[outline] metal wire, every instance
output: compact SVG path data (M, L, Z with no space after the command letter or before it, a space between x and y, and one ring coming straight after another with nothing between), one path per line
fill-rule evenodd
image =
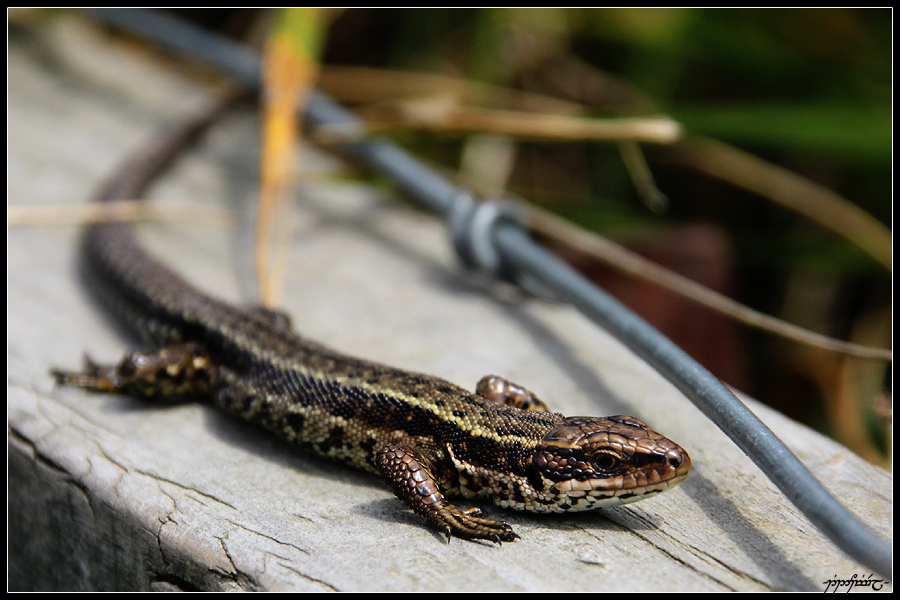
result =
M745 452L807 518L848 555L887 579L892 573L892 544L871 530L834 498L796 457L726 386L659 332L533 241L509 208L473 203L469 192L453 184L397 146L387 141L366 139L340 144L340 151L372 169L391 178L407 195L446 217L453 227L454 244L465 262L513 279L530 276L553 290L639 355L672 383ZM249 87L257 88L260 80L260 61L256 53L231 41L206 32L166 14L144 9L93 9L88 12L105 22L144 36L169 49L213 65ZM360 124L354 115L318 92L307 104L306 117L309 124L351 133ZM491 214L483 219L471 212L480 210ZM490 261L478 259L490 255Z

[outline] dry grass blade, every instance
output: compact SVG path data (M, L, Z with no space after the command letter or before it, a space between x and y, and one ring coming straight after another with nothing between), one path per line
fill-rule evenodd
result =
M691 300L752 327L756 327L798 342L844 354L862 358L888 361L892 360L892 350L872 347L847 342L816 333L754 310L650 261L601 236L582 229L556 216L535 207L528 207L529 219L536 230L549 237L570 245L619 270L655 283Z
M418 98L438 96L451 96L457 104L511 109L521 111L573 115L583 114L586 108L581 104L545 95L517 90L506 87L490 85L465 79L423 72L414 72L355 66L323 65L318 85L325 93L342 102L353 104L371 104L396 101L401 98Z
M292 164L295 150L299 145L300 131L296 117L301 101L311 90L317 71L316 67L320 32L316 9L293 8L280 10L265 53L263 84L263 144L259 206L257 225L256 267L261 303L271 308L279 304L281 285L286 271L287 253L287 219L282 218L293 178ZM274 248L271 260L269 248Z
M461 134L478 133L494 133L522 138L549 141L570 141L585 140L619 142L626 141L660 144L670 144L680 140L681 128L678 123L667 117L625 118L602 119L461 106L443 106L429 98L425 104L421 101L407 102L397 106L381 106L358 109L357 114L366 122L365 133L374 133L388 130L409 129Z
M622 141L617 144L622 160L639 196L647 207L657 213L663 213L669 206L669 200L656 186L652 172L640 148L639 144L635 141Z
M173 222L185 222L217 226L226 226L232 224L232 215L227 211L222 209L191 205L153 204L138 200L121 200L121 201L68 206L8 206L8 226L46 226L83 224L109 222L164 221Z
M803 177L722 142L695 139L679 143L672 151L669 159L763 196L797 212L846 238L878 260L888 271L892 270L892 232L866 212L835 193Z

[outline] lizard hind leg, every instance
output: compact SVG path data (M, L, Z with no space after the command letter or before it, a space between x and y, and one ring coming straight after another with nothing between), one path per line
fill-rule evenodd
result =
M205 353L195 345L188 344L153 350L144 350L128 353L117 365L99 365L86 356L84 372L75 372L52 369L57 385L75 386L95 392L119 393L147 397L209 396L215 377L215 368Z

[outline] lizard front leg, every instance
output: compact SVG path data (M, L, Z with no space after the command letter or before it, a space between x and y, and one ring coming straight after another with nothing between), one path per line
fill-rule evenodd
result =
M396 496L415 512L423 516L446 535L449 541L452 536L468 539L482 539L498 543L515 541L519 537L508 524L484 518L481 509L461 510L447 501L429 470L413 451L402 446L390 445L380 450L376 456L376 464L383 478Z
M509 406L526 410L544 412L551 412L545 403L529 390L500 376L489 375L482 378L476 386L476 394L486 399Z

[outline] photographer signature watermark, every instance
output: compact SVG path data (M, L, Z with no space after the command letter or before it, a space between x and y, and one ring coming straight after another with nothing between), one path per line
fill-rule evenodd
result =
M823 582L826 586L824 592L836 593L843 590L840 588L847 588L845 593L849 593L854 587L869 587L876 591L881 590L888 582L883 579L873 579L873 574L869 574L867 578L860 578L857 574L853 574L850 579L838 579L836 575L833 579L829 579Z

